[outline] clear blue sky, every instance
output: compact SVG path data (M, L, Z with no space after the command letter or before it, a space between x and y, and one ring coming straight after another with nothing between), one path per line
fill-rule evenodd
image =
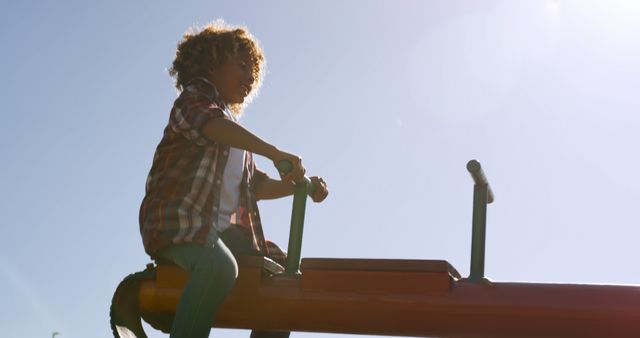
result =
M1 75L0 190L3 194L0 206L0 326L5 337L48 338L56 330L62 338L109 337L108 309L115 286L129 273L143 269L147 262L136 223L145 179L176 93L166 70L173 59L176 42L188 27L221 18L232 24L245 24L263 44L269 69L261 92L242 119L243 124L277 146L302 155L310 175L323 175L332 190L325 204L309 205L303 248L305 257L369 257L447 259L465 276L469 270L472 182L464 166L472 157L482 162L497 199L488 212L486 274L495 281L540 281L640 284L638 207L640 199L639 166L640 112L640 4L636 1L318 1L314 2L282 1L103 1L4 1L0 6ZM268 236L286 246L291 203L289 199L260 204ZM214 337L248 337L246 332L213 330ZM258 164L275 174L268 161L260 159ZM297 333L293 337L310 337L316 335Z

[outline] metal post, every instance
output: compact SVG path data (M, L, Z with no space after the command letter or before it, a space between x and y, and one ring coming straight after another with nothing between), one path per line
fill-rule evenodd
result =
M294 193L292 211L289 240L287 252L287 258L285 264L285 270L284 274L291 275L300 274L300 269L301 251L305 212L306 206L306 197L313 194L315 189L309 178L305 176L302 182L296 183ZM283 161L278 164L278 171L285 173L290 172L293 168L292 164L287 161Z
M487 204L493 202L494 196L484 173L479 162L475 160L472 160L467 163L467 168L475 182L474 187L473 212L472 221L472 238L470 274L468 279L473 282L477 282L485 280L484 271L485 255L486 233L486 226Z
M472 236L471 259L471 264L469 280L474 281L481 281L484 277L485 248L486 236L486 221L487 199L487 185L481 185L475 184L474 187L473 213L472 220Z
M300 274L299 270L301 257L301 250L306 203L307 189L307 182L304 181L296 184L293 201L291 221L290 232L285 270L285 274Z

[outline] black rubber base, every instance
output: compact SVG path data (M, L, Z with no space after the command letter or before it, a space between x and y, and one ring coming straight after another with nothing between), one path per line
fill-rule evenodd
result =
M138 301L138 294L141 281L155 279L155 268L150 265L147 269L127 276L118 286L113 296L110 308L110 324L114 338L147 338L141 323L141 317Z

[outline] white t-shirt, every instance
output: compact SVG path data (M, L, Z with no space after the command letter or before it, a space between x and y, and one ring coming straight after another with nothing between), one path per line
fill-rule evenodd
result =
M229 228L232 214L236 211L239 205L240 193L240 188L243 172L245 156L245 151L241 149L230 147L228 158L224 171L220 196L219 215L218 222L216 222L216 228L219 233ZM236 123L239 120L225 108L225 114Z

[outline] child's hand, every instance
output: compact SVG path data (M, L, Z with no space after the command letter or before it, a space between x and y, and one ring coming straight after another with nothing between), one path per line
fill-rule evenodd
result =
M302 159L297 155L289 153L283 151L279 151L273 158L271 158L277 169L279 163L284 160L289 161L293 165L293 169L287 174L280 172L279 173L282 181L295 183L303 180L306 171L302 163Z
M315 188L315 190L312 197L312 200L317 203L321 202L327 197L328 193L328 189L327 185L323 179L320 177L314 176L310 178L310 179Z

